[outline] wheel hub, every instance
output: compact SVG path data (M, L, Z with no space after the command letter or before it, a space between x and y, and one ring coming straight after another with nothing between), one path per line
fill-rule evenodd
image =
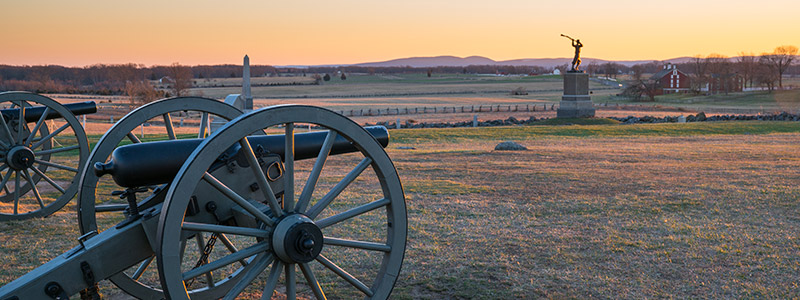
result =
M311 219L301 214L293 214L282 219L275 228L272 239L272 245L274 252L278 258L287 263L305 263L314 260L320 253L323 247L323 236L321 231Z
M26 169L32 167L35 160L35 156L33 151L27 147L18 145L13 147L9 151L6 156L6 161L11 168L15 170L21 170Z

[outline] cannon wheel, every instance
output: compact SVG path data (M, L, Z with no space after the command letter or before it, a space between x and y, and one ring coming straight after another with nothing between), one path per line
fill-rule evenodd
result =
M189 138L203 138L207 136L208 132L209 119L218 117L226 120L230 120L242 114L237 108L213 99L197 97L178 97L156 101L142 106L132 111L122 118L101 137L89 156L90 166L98 162L104 163L115 149L124 141L135 143L141 142L136 135L136 129L149 120L156 118L163 118L163 125L168 139L176 139L181 136L175 134L174 121L171 115L178 112L190 112L200 115L200 122L197 133ZM97 194L97 186L102 183L89 166L81 172L80 188L78 194L78 214L79 226L83 234L101 230L98 226L98 214L117 214L121 217L127 205L121 205L124 201L115 203L104 199L112 199L111 195L105 194L101 195ZM129 277L124 271L111 277L110 280L127 293L141 299L163 299L163 294L159 288L134 279L130 276L139 277L145 271L152 262L152 258L141 263Z
M27 92L0 92L0 103L7 108L23 108L33 106L44 106L45 110L41 117L36 121L31 129L26 122L18 122L24 118L25 109L21 109L19 118L9 121L0 115L0 172L0 208L0 221L17 220L47 216L60 209L70 201L77 191L77 180L79 171L85 164L89 149L87 138L83 128L78 120L69 110L59 103L47 97ZM60 116L50 120L43 118L54 111ZM49 127L51 123L59 127L51 132Z
M326 299L326 293L322 287L331 288L327 293L345 292L345 296L333 295L338 298L360 297L386 299L392 291L401 267L405 250L407 225L404 195L395 167L384 150L372 136L357 124L345 117L323 108L295 105L285 105L265 108L242 116L228 123L197 147L170 185L160 217L156 243L159 273L167 297L173 299L188 299L184 280L229 268L238 274L236 285L224 295L218 295L224 299L235 299L244 291L248 297L261 294L263 299L271 297L276 290L285 291L287 299L295 299L298 293L310 294L318 299ZM247 138L249 134L271 126L285 127L286 145L283 204L282 208L268 185ZM259 226L243 227L194 222L197 218L184 218L192 193L201 181L214 187L227 196L216 201L231 201L230 207L238 207L249 213ZM236 144L241 145L243 153L267 202L259 207L246 200L208 172L209 168L225 150ZM173 241L192 232L202 232L222 234L249 240L250 244L233 253L216 257L207 264L194 268L181 262L179 245ZM328 130L328 135L314 164L294 164L294 124L313 124ZM356 155L349 167L333 170L334 176L320 178L326 163L332 164L334 156L329 157L330 147L337 134L349 140L360 152L345 155ZM299 197L294 194L296 166L309 169L307 180ZM371 180L374 184L371 191L363 191L355 186ZM363 234L377 236L372 241L346 238ZM375 197L353 201L347 198L374 192ZM364 224L367 228L352 229L342 223ZM296 267L300 270L306 282L298 284ZM251 260L244 268L237 265L243 257ZM312 197L316 188L320 188L323 197ZM335 185L328 190L321 187L323 182ZM375 263L365 267L360 264L370 260ZM352 266L338 265L346 259Z

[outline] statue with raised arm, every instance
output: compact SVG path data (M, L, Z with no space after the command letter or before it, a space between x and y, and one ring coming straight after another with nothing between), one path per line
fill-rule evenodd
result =
M561 35L562 37L566 37L572 41L572 45L575 49L575 53L574 58L572 62L572 67L570 71L580 71L579 67L581 63L580 55L581 47L584 47L583 46L579 39L574 39L566 35L562 34Z

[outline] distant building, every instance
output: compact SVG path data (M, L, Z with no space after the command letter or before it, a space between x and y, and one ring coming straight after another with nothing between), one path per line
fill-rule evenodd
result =
M713 94L735 92L739 92L743 91L744 86L744 82L743 77L735 73L730 73L724 74L712 73L706 88L702 89Z
M657 94L682 93L687 93L690 89L690 77L678 69L676 65L669 63L663 67L663 69L652 76L650 80L655 80L658 86Z
M174 80L168 76L164 76L158 80L159 82L159 84L171 84L175 83L175 80Z

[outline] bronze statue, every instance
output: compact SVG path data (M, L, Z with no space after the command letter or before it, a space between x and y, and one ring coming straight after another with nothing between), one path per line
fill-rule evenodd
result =
M583 46L579 39L574 39L566 35L562 34L560 35L571 40L572 41L572 45L575 49L575 53L574 58L572 62L572 67L570 71L580 71L579 67L581 63L580 54L581 49L579 48L583 47Z

